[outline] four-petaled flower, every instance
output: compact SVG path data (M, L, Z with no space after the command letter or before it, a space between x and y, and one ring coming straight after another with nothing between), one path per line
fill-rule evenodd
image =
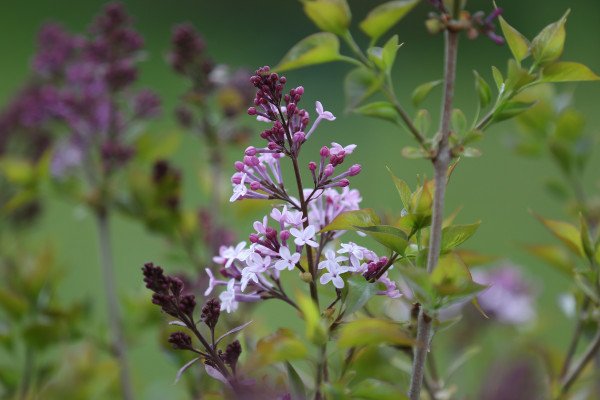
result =
M353 270L353 267L345 266L339 264L349 259L344 256L337 256L336 258L336 253L332 250L328 250L326 253L326 260L319 263L318 268L321 269L326 268L328 272L322 274L320 279L320 283L324 285L331 281L336 288L340 289L344 287L344 282L340 275L341 274Z
M341 152L343 151L346 155L351 154L353 151L357 146L357 145L352 144L345 147L342 147L339 143L333 142L332 141L332 146L329 150L331 155L336 155Z
M318 243L313 240L315 233L315 227L310 224L307 228L300 230L293 228L290 229L290 233L297 239L294 240L295 244L299 246L308 245L312 247L319 247Z
M332 121L336 119L336 118L332 113L328 111L324 111L323 108L322 104L320 101L316 101L316 110L318 114L319 118L327 119L328 120Z
M251 253L251 250L247 249L244 249L246 242L241 242L234 248L231 246L224 249L221 253L221 257L218 258L226 261L224 267L229 268L236 259L240 261L245 261Z
M279 253L281 260L277 261L274 266L278 270L283 270L287 268L290 271L294 269L296 263L298 263L301 257L300 253L295 253L292 255L287 247L281 246Z
M233 184L233 194L230 199L230 202L233 202L241 198L248 193L248 189L244 184L245 178L246 180L247 174L243 173L239 184Z
M247 260L247 266L242 270L241 287L242 293L246 288L250 280L254 281L255 283L259 283L258 274L265 272L271 265L271 257L267 255L264 259L257 253L252 253Z
M340 254L348 253L349 255L350 264L357 270L360 269L361 264L360 260L364 260L364 255L363 251L366 249L353 243L352 241L347 244L341 243L342 249L338 250L337 253Z
M235 299L236 294L235 287L235 279L231 279L227 285L227 290L221 293L219 297L221 301L221 308L226 309L228 313L236 311L238 307L238 303Z

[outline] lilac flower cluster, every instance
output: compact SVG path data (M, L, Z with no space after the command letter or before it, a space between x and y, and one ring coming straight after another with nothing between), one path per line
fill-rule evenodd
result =
M283 87L287 79L270 72L268 66L257 70L251 81L258 90L253 107L248 110L248 114L257 116L258 120L272 123L271 127L259 135L268 142L265 148L247 147L243 160L235 163L236 173L232 176L233 192L230 201L246 199L281 200L288 204L275 206L270 214L254 224L255 232L249 235L250 246L246 249L246 242L241 242L236 246L222 246L214 261L222 266L219 273L226 279L218 280L208 268L209 286L205 293L207 297L216 286L225 286L226 290L219 295L223 308L230 312L235 311L240 303L273 298L278 298L296 306L285 294L280 282L281 272L297 269L309 282L312 278L310 268L301 265L302 254L316 252L315 271L323 270L318 281L325 286L331 282L337 291L345 286L344 278L362 274L364 280L374 279L387 288L379 293L393 298L401 296L394 283L387 275L387 271L380 276L376 273L388 262L387 257L380 258L372 251L351 242L340 244L341 249L333 250L333 243L344 231L318 232L343 212L358 210L361 199L359 190L349 188L349 178L361 172L361 166L357 164L336 174L336 170L355 149L356 145L343 146L337 143L321 148L319 163L312 161L307 166L312 176L313 188L303 188L299 174L298 157L303 144L311 137L322 120L336 120L332 113L324 110L320 102L316 102L317 117L311 126L308 111L298 107L305 90L300 86L284 94ZM288 193L282 172L282 160L288 159L294 166L299 199Z
M39 30L37 50L31 65L34 73L31 87L20 94L0 119L0 133L9 129L14 132L24 128L29 131L40 132L48 131L50 122L62 121L71 133L59 143L53 155L51 170L55 176L61 176L71 168L93 160L92 153L98 153L104 172L110 172L125 164L134 153L134 149L127 141L126 133L134 122L156 116L160 109L160 101L154 92L147 90L133 91L131 86L137 78L137 64L144 39L132 28L132 21L121 4L113 3L105 6L89 28L90 36L70 34L59 24L49 23Z

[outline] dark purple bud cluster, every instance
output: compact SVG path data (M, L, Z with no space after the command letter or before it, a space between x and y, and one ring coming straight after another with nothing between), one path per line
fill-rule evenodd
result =
M176 71L192 80L195 92L204 93L212 88L209 76L215 67L213 61L204 54L206 46L204 39L199 35L191 24L182 24L174 27L171 41L173 49L169 56L169 61L171 65Z
M84 44L85 42L82 37L71 35L64 30L63 26L57 23L48 23L41 28L38 34L37 52L32 61L32 69L44 78L55 78L62 74L67 63Z
M166 160L159 160L154 163L153 168L152 178L155 188L155 198L158 205L163 206L172 211L177 211L180 203L181 181L181 171L175 168Z
M102 144L101 153L105 171L114 170L123 166L132 158L135 153L135 149L118 141L107 141Z
M387 257L382 257L377 261L373 261L368 263L367 265L367 269L363 274L364 278L368 280L369 280L377 276L377 275L381 270L383 268L388 264L389 260Z
M192 340L190 336L185 333L181 331L178 331L171 333L167 341L172 344L174 349L179 349L186 350L191 349Z
M280 235L278 235L278 231L276 229L267 226L265 229L264 239L262 241L257 233L253 233L249 235L249 241L252 243L258 244L276 253L278 253L281 246L279 239L280 238L284 241L288 239L290 235L289 230L282 230ZM259 254L263 255L262 251L255 251ZM269 254L264 254L265 257Z
M309 122L309 116L307 111L299 108L298 104L301 100L304 90L302 86L290 90L289 94L283 94L283 87L286 82L286 78L270 72L270 68L266 66L257 70L255 74L249 81L258 89L254 102L255 106L248 109L248 115L258 115L274 123L272 128L261 132L261 137L268 141L267 150L273 151L298 154L300 147L305 141L305 132Z
M206 302L206 303L202 308L201 320L205 321L204 322L211 330L214 329L218 321L220 315L221 307L220 302L216 298L212 298Z
M164 312L176 318L193 320L193 313L196 303L194 294L183 294L183 282L178 278L167 275L165 277L163 269L159 266L154 266L151 262L145 264L142 270L145 278L144 279L147 288L154 292L152 299L153 303L160 306Z
M242 348L240 343L237 339L227 346L225 352L222 352L222 350L219 350L219 355L225 364L230 365L233 371L234 371L239 358L242 352Z

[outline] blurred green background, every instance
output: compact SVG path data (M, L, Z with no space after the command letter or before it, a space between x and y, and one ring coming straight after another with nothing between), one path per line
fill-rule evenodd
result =
M503 256L523 266L528 276L538 282L540 317L535 335L544 343L564 349L571 328L557 308L556 295L566 288L561 276L519 249L518 243L554 240L527 210L555 219L565 219L561 204L548 197L543 188L544 179L560 173L545 156L535 160L521 158L510 151L508 136L515 128L511 122L494 126L480 144L484 157L473 159L463 159L454 173L447 196L447 212L463 207L457 221L461 223L483 222L476 235L467 245L471 249ZM190 21L205 37L209 52L216 62L254 69L264 65L275 65L293 44L317 30L304 15L299 1L190 1L126 0L126 8L136 19L136 26L146 40L147 60L140 65L139 86L153 87L164 101L163 118L147 126L149 130L160 133L178 129L172 115L177 100L188 84L174 74L165 61L173 25ZM358 145L351 162L363 164L363 171L351 183L363 193L363 207L399 212L400 202L385 168L389 166L396 175L414 186L417 174L433 175L428 161L403 159L399 153L404 146L412 144L409 136L390 124L343 113L342 78L351 67L341 62L286 73L290 86L303 85L305 106L311 112L315 100L319 100L339 118L335 122L323 124L304 153L308 154L333 141ZM47 20L59 20L71 31L82 32L105 2L96 0L26 0L3 3L0 13L0 104L5 104L27 78L29 62L34 51L36 30ZM94 298L92 312L99 327L104 326L105 308L96 248L97 240L92 218L80 206L66 203L56 197L52 198L35 236L39 243L50 243L58 248L59 262L66 275L60 294L66 301L85 298ZM600 1L497 0L506 20L530 39L546 25L558 19L568 6L573 9L566 24L567 38L563 60L583 62L596 72L600 73ZM422 24L431 6L424 0L394 31L404 43L398 54L394 78L400 97L410 110L410 93L420 83L442 78L442 36L429 36ZM145 232L144 228L132 221L116 217L112 221L114 249L120 293L125 294L144 291L140 269L144 262L153 261L171 270L182 270L187 266L166 261L166 247L160 239ZM132 346L132 358L139 399L183 398L183 388L172 385L177 368L160 353L155 331L134 336ZM472 70L476 69L491 83L490 65L494 65L504 71L510 53L507 46L498 46L484 36L474 41L461 40L459 55L456 105L472 116L476 105ZM205 165L205 153L199 140L188 135L173 158L175 164L185 171L184 201L186 205L207 204L208 196L199 183L198 170ZM595 130L600 126L599 84L568 84L558 89L575 93L577 107L588 116L588 129ZM223 209L242 238L252 231L249 222L261 214L240 216L229 202ZM354 18L354 29L367 11L383 1L349 0ZM468 9L490 11L493 3L487 0L471 1ZM589 192L598 192L598 175L592 173L584 179ZM425 102L436 121L439 90ZM593 157L589 171L600 171L600 159ZM230 154L229 164L242 157L242 148ZM355 38L363 45L367 41L355 28ZM496 344L500 349L510 344Z

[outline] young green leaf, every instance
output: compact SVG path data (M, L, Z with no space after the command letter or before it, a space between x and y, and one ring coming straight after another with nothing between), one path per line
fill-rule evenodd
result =
M340 59L339 48L339 40L333 33L321 32L309 36L299 42L291 48L274 69L279 72L298 68L306 66L335 61Z
M478 94L480 108L485 108L491 101L491 90L489 86L485 80L479 75L477 71L473 71L475 75L475 87Z
M454 109L451 116L451 129L457 134L462 135L466 133L467 127L467 122L465 114L459 109Z
M396 188L401 198L404 208L409 213L411 209L411 199L412 193L408 185L406 182L398 178L394 175L389 167L386 168L392 177Z
M583 250L589 261L591 265L595 265L595 256L594 247L592 241L591 235L585 218L580 214L580 238Z
M344 83L344 87L347 105L347 111L352 110L376 92L382 84L381 79L377 78L371 70L365 67L359 67L349 72L346 76Z
M477 222L478 223L467 225L453 225L443 228L442 231L441 247L442 251L446 251L454 248L461 244L470 238L475 232L481 223L481 221Z
M372 378L368 378L360 381L357 385L352 388L351 393L353 399L368 400L407 400L409 399L403 391L390 383Z
M393 35L386 43L383 48L382 58L384 63L386 73L389 74L394 64L396 56L398 49L402 46L399 42L398 35Z
M366 234L393 251L399 254L403 254L408 244L406 233L400 229L389 225L374 225L376 226L364 227L356 227L356 229Z
M412 8L418 4L419 0L397 0L384 3L376 7L368 13L366 18L360 22L359 27L370 37L374 40L376 40L384 33L404 17Z
M563 51L566 34L564 26L570 10L567 10L565 14L557 21L545 27L533 40L531 44L531 54L535 64L542 67L558 59Z
M322 322L320 313L317 307L310 297L307 296L302 293L298 293L297 298L297 302L305 322L305 334L307 339L313 344L320 345L327 341L327 329Z
M266 366L278 362L305 358L307 355L307 349L303 340L292 330L284 328L280 328L274 333L260 339L256 345L256 349L250 357L246 365L250 370Z
M512 118L522 113L535 105L535 101L530 103L518 101L507 101L497 108L493 115L492 119L494 122L498 122Z
M293 399L306 399L305 385L295 368L288 362L285 363L286 367L287 373L289 383L290 393Z
M362 210L348 211L340 214L331 222L318 233L335 230L357 230L357 227L367 227L379 224L380 220L379 218L372 209L360 209Z
M358 108L354 108L353 112L367 116L373 117L389 121L399 125L398 113L392 104L388 102L382 101L378 102L370 103Z
M562 242L576 255L580 257L584 256L579 230L573 225L566 222L547 219L532 212L533 215L544 224L549 231Z
M557 62L545 66L542 71L542 81L549 82L563 82L586 81L596 81L600 80L600 77L595 74L586 66L582 64L574 62Z
M519 63L528 55L530 43L523 35L510 25L500 16L499 19L500 24L503 34L506 39L508 45L516 61Z
M362 308L378 291L378 283L373 283L369 282L365 279L350 279L346 282L349 287L349 292L345 301L346 310L344 314L345 316L349 316L353 313Z
M436 80L419 85L413 92L411 97L413 105L417 108L431 91L434 88L443 82L442 80Z
M492 69L492 73L497 89L499 93L503 93L504 89L504 79L501 72L494 65L490 68Z
M426 109L418 110L416 117L414 119L413 123L415 127L422 135L427 136L429 133L431 126L431 118L429 113Z
M351 20L351 13L346 0L302 0L305 14L313 21L317 27L323 31L333 33L340 36L344 35L346 32Z
M343 325L341 329L338 341L338 346L342 348L363 346L370 345L381 345L385 344L395 346L411 346L415 343L410 335L404 330L400 324L386 319L372 318L361 318Z

